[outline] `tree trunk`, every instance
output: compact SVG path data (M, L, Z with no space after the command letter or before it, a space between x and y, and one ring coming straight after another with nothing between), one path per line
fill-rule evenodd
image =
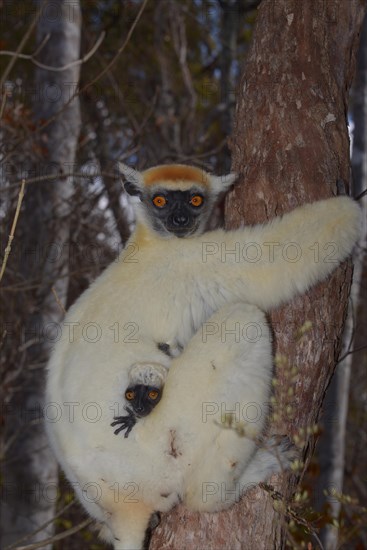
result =
M17 228L19 264L16 269L22 282L27 281L27 290L19 296L18 308L26 322L22 332L24 365L17 389L6 422L7 439L14 437L3 470L6 481L1 513L1 548L31 533L53 517L57 494L57 464L49 448L43 425L42 413L44 382L43 370L51 345L59 336L59 324L62 319L68 284L68 252L70 205L72 182L70 175L73 168L80 126L79 100L75 98L67 104L75 91L79 78L79 64L60 71L37 69L34 90L34 116L36 126L52 121L37 132L33 149L37 159L32 168L35 174L60 174L59 180L31 185L26 190L24 208ZM50 67L62 67L79 59L80 49L81 15L79 1L52 0L39 3L41 14L37 26L38 61ZM52 522L47 529L43 529L25 542L42 540L52 532ZM13 365L14 373L20 365Z
M114 138L109 129L103 110L92 100L90 108L97 127L97 155L101 173L107 173L113 171L116 166L116 160L112 159L113 142ZM131 233L130 225L128 219L127 210L122 207L121 202L121 181L117 172L115 180L108 177L102 176L103 184L105 188L109 203L116 225L116 229L119 235L122 246L126 243Z
M348 186L350 170L349 163L349 143L346 119L348 92L353 77L359 29L363 19L364 7L360 0L310 0L303 2L296 0L264 0L259 7L257 23L238 94L235 129L231 144L234 171L240 175L238 184L227 200L226 225L227 229L268 220L306 202L311 202L336 194L336 183L339 178ZM270 427L272 433L296 434L317 422L324 394L333 372L340 345L340 338L345 317L352 272L351 265L348 261L325 282L271 314L270 320L274 331L274 348L277 359L276 415ZM230 510L219 514L192 514L180 507L165 517L155 532L151 544L152 549L255 549L274 549L284 547L286 533L282 516L274 510L271 497L262 488L255 488ZM307 462L314 446L312 438L304 436L304 448ZM292 491L294 480L284 479L280 490L285 496ZM301 337L296 336L307 320L311 322L311 329ZM296 379L290 368L297 368ZM315 261L317 261L317 243L315 243ZM294 393L288 392L290 384Z

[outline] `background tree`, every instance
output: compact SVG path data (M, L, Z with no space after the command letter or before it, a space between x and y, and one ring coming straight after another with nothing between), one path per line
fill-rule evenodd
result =
M367 353L362 343L367 341L366 330L365 315L361 314L365 306L362 294L366 292L364 273L366 268L367 232L367 196L360 198L360 203L364 213L364 223L359 244L355 254L353 278L348 314L343 336L343 345L333 378L326 394L322 424L322 436L317 447L317 453L320 470L318 481L318 490L315 495L315 507L322 512L324 518L333 518L333 522L327 521L320 534L320 540L326 550L334 550L344 541L339 539L339 526L345 519L345 515L354 516L344 505L342 496L346 487L346 494L350 494L349 487L344 482L346 469L355 471L353 476L346 476L354 478L356 487L364 487L357 467L351 463L352 455L347 454L347 448L353 448L354 429L350 434L347 424L350 391L355 395L355 399L360 400L360 391L354 382L360 376L359 372L363 366L361 359ZM356 197L361 195L366 184L367 152L367 141L366 137L367 125L367 16L363 23L357 60L356 76L351 95L352 106L351 115L353 125L352 158L352 194ZM366 458L360 457L364 463ZM355 353L350 352L354 347Z
M19 314L18 329L22 339L20 360L16 369L8 372L10 378L16 374L18 387L12 399L6 425L8 446L6 460L1 471L6 481L1 510L1 546L4 548L54 517L57 491L57 465L44 431L42 414L44 385L43 366L49 354L52 341L58 337L58 324L62 319L67 296L69 269L67 249L70 227L70 202L73 190L70 173L74 164L80 128L79 97L73 97L78 85L80 64L76 63L80 54L81 18L79 2L40 2L35 18L38 67L35 76L33 110L19 115L25 117L20 121L36 139L28 144L27 159L9 147L9 169L20 159L23 169L35 174L47 173L53 176L53 181L46 181L27 187L12 257L16 284L23 286L23 291L18 293L12 303L14 315ZM53 530L50 524L49 529L41 530L33 537L33 541L42 540Z

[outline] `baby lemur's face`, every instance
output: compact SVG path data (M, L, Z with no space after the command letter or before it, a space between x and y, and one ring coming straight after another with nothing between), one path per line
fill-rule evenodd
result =
M152 410L159 402L162 396L162 389L154 386L149 386L141 384L137 384L132 386L129 386L125 392L125 397L126 399L132 407L136 416L140 418L148 415Z

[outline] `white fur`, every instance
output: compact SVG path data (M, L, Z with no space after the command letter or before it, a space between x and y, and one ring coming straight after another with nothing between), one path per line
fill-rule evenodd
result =
M221 491L203 496L203 487L226 487L230 491L239 483L257 482L274 466L256 446L252 437L261 433L265 419L271 373L271 346L268 326L262 312L280 304L325 278L350 254L359 232L360 210L351 199L335 198L304 206L268 224L226 232L218 230L188 239L161 239L140 223L119 259L110 266L78 300L66 317L62 335L49 362L46 400L51 403L46 412L47 428L53 448L66 474L89 513L104 524L116 549L140 549L150 513L168 510L181 499L193 510L220 510L233 502L233 496L226 500ZM124 393L129 383L129 370L135 362L160 364L170 369L161 401L148 417L140 420L127 438L115 435L110 425L114 415L123 413ZM211 415L203 422L203 407L235 408L238 402L241 412L251 401L263 411L255 423L246 424L246 430L253 428L248 437L240 437L236 430L223 428L219 413ZM172 360L156 348L159 342L177 342L185 348L180 356ZM242 327L258 330L258 338L251 342ZM299 253L298 261L288 261L292 251ZM240 339L229 332L240 325ZM91 487L97 487L99 493L91 497Z
M120 162L119 165L119 169L126 179L135 185L139 187L144 185L142 174L129 166L125 164Z
M159 388L163 387L167 377L168 369L162 365L158 363L135 363L131 368L129 372L129 385L140 385L153 386Z

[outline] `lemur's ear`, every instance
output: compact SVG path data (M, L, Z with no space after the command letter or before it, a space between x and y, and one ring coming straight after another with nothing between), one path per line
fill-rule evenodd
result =
M225 192L231 187L238 176L234 173L230 173L225 175L219 176L210 175L210 179L212 186L213 189L215 193L220 194Z
M123 175L125 179L124 188L126 192L130 195L136 195L140 197L143 191L144 187L144 182L143 175L139 172L135 170L127 165L119 162L119 170Z

